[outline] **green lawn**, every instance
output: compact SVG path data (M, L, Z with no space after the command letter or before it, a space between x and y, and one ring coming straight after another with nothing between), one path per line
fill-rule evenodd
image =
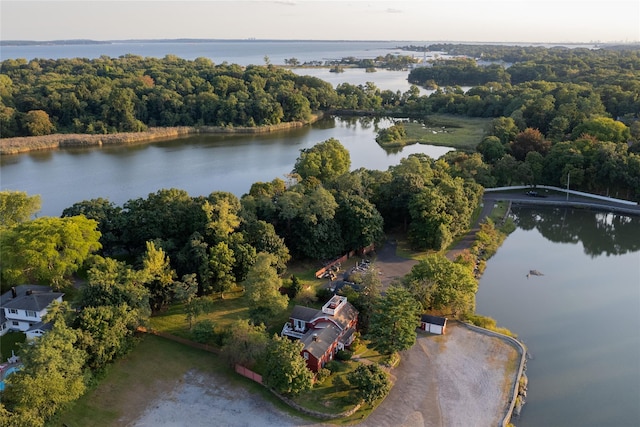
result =
M452 147L459 150L468 151L474 151L476 146L481 142L485 134L486 128L490 120L482 118L473 118L461 116L445 115L430 115L424 120L413 120L407 123L403 123L407 137L400 141L394 142L383 148L392 151L399 151L403 146L417 143Z
M5 362L7 358L12 356L12 350L17 354L21 343L25 342L26 338L25 334L21 332L9 331L4 336L0 337L0 362Z
M105 426L124 425L122 418L130 420L138 416L150 401L161 396L182 379L188 371L194 369L201 372L222 375L226 381L242 385L260 393L270 399L272 398L264 388L231 372L225 363L216 355L176 343L166 339L146 334L132 352L109 367L100 383L59 415L52 425L61 426Z

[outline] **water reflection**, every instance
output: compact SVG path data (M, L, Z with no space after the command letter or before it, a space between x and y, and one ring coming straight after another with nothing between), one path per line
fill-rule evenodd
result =
M640 237L637 232L640 226L640 217L569 208L555 207L557 208L541 208L537 209L513 208L513 214L517 225L524 230L537 230L548 240L558 243L582 243L585 253L593 258L603 255L618 255L640 250ZM567 215L575 219L567 222Z

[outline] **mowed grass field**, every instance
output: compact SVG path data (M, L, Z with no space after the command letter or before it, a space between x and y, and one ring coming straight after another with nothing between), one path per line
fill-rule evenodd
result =
M100 383L59 415L50 425L75 427L86 426L100 427L105 426L129 425L139 417L151 402L169 393L182 382L187 372L193 370L206 374L214 375L230 384L240 384L254 392L261 393L279 407L284 408L267 390L257 384L234 373L219 356L205 351L193 348L154 335L144 335L139 343L132 352L109 367Z

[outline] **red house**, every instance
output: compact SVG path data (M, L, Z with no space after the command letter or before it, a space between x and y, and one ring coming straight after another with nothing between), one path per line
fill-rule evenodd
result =
M284 325L281 335L300 340L305 345L301 353L305 359L308 368L314 372L318 372L328 361L332 360L337 351L342 350L353 342L357 324L358 312L348 301L346 297L335 295L319 310L302 306L296 306L290 316L289 322Z

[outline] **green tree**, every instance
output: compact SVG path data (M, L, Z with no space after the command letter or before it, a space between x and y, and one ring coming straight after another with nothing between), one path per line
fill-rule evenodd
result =
M142 271L144 275L144 283L149 291L151 309L156 312L170 303L175 292L174 281L175 275L175 271L171 269L169 258L161 248L156 248L154 242L147 242L147 249L142 260Z
M477 290L477 282L471 270L462 265L448 260L445 256L437 254L430 254L413 267L411 271L403 279L403 284L415 299L420 302L423 310L440 310L449 309L456 313L464 313L473 312L475 305L475 294Z
M87 366L94 370L103 368L110 362L123 355L131 348L135 331L140 324L140 312L124 303L116 306L85 307L80 313L77 320L77 328L79 332L78 347L84 350L87 354Z
M78 333L66 325L63 319L58 319L54 324L52 329L32 344L23 348L20 354L23 368L10 376L5 380L7 387L4 394L9 407L12 411L22 417L28 417L40 425L52 417L59 408L79 398L85 391L86 387L83 369L87 356L86 352L74 346L78 339Z
M48 113L42 110L34 110L27 112L23 119L23 124L29 136L37 136L48 135L55 132L55 127L51 121Z
M279 393L286 395L294 396L304 391L309 390L312 386L313 374L307 367L304 359L301 354L304 346L300 341L292 341L287 338L274 335L267 345L265 359L265 373L263 376L263 384Z
M2 275L8 284L33 283L47 283L58 289L66 284L69 276L80 268L90 255L101 247L99 242L100 234L97 230L97 222L81 216L63 218L45 217L20 223L0 234L0 247L2 247Z
M373 204L361 196L353 195L345 195L338 198L338 208L335 216L337 221L340 225L346 250L353 250L362 248L374 243L380 242L384 236L383 225L384 227L384 221L381 215Z
M368 365L360 365L353 371L348 374L347 378L353 389L356 396L361 400L371 405L378 400L387 396L391 388L391 384L387 373L376 364L370 364Z
M493 164L507 153L505 147L497 136L487 136L477 145L476 149L482 156L484 161L490 164Z
M615 142L627 142L631 136L630 129L623 123L607 117L598 117L586 120L574 128L572 134L574 140L584 135L590 135L596 138L600 141Z
M382 354L390 354L408 349L413 346L416 340L416 329L419 325L420 305L409 291L401 287L390 287L384 296L378 299L371 316L368 336L374 348Z
M101 234L100 241L102 245L102 253L112 253L122 249L122 241L121 230L122 224L121 217L122 209L106 199L102 198L97 198L76 203L69 207L64 209L62 213L62 217L67 217L83 215L89 219L98 221L98 230Z
M0 192L0 229L4 227L11 227L19 223L27 221L41 209L41 199L39 195L29 196L26 192L5 190Z
M248 320L244 319L236 321L229 326L229 333L221 350L222 355L232 368L237 364L251 368L264 356L269 340L265 325L254 325Z
M140 324L150 315L149 292L143 285L145 273L133 269L125 263L111 258L95 257L95 261L87 273L87 282L80 290L79 306L84 307L117 306L125 304L139 313L138 323Z
M255 263L250 269L246 279L243 283L246 289L246 296L248 300L252 319L256 324L265 323L287 308L289 300L287 295L282 295L279 290L282 286L282 280L278 276L274 264L276 261L273 255L265 253L259 253Z
M351 162L349 153L339 141L333 138L331 138L323 142L319 143L308 149L302 149L300 155L296 161L293 172L298 174L303 178L314 177L324 183L334 179L343 174L349 172Z

